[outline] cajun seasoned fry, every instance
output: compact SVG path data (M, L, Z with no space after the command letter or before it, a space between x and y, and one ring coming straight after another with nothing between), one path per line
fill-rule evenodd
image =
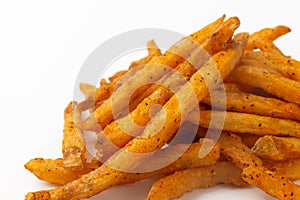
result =
M292 103L300 104L300 82L295 81L281 76L273 73L267 70L251 66L237 66L233 71L230 76L230 81L237 83L241 83L242 84L260 88L271 94L272 94L289 102L294 102ZM289 88L288 90L285 88Z
M293 159L300 158L300 140L299 138L289 137L278 137L267 135L266 135L257 140L257 141L253 147L252 150L253 153L261 158L270 160L279 161L288 160Z
M275 61L265 61L255 60L243 59L242 64L248 66L253 66L272 71L273 73L277 73L276 72L287 78L289 78L293 80L300 81L300 68L287 65L280 65L273 63Z
M288 160L276 162L266 162L265 161L264 166L271 171L273 171L277 174L285 177L293 181L296 180L300 180L300 159L291 159L293 160Z
M100 166L102 166L100 162L94 159L89 163L84 163L84 164L82 169L74 169L66 167L64 167L64 164L63 159L60 158L55 160L51 159L36 158L29 161L24 165L26 169L33 173L34 175L40 179L56 185L63 185L67 183L77 179L83 175L88 173L94 170Z
M291 31L290 28L289 28L285 26L278 26L274 28L266 28L254 33L249 36L249 39L246 48L246 50L253 50L258 48L262 50L262 51L271 52L277 54L282 54L282 52L280 50L273 42L275 40L279 37L288 33Z
M232 184L239 187L248 185L242 180L241 174L243 171L228 163L218 163L213 165L204 167L188 169L180 171L177 171L173 174L160 179L154 183L146 199L149 200L168 200L181 197L185 193L200 188L204 188L213 187L219 184Z
M221 145L222 150L222 154L226 157L229 162L233 163L233 164L241 169L244 169L245 167L252 166L261 166L263 163L260 159L253 154L252 153L250 149L244 144L242 142L241 138L234 134L230 133L223 132L220 137L218 141Z
M64 132L62 144L63 162L65 167L70 167L83 168L83 166L86 161L86 153L85 142L83 138L82 132L77 128L76 123L76 116L78 116L78 114L75 107L76 107L77 103L75 102L70 102L64 112L65 120L64 128L63 132Z
M250 114L233 112L226 112L226 115L223 127L221 127L224 131L227 131L239 133L249 133L259 135L263 135L270 134L268 135L287 136L300 137L300 123L295 121L268 117ZM191 112L189 119L192 123L197 124L205 128L220 128L220 124L216 124L221 120L223 115L222 111L201 110L200 115L200 120L195 122L194 113L195 112ZM210 125L211 115L212 117L212 111L215 119Z
M226 110L229 111L241 112L246 113L259 115L272 117L279 118L295 120L300 121L300 106L294 103L290 103L279 99L272 98L268 98L249 93L239 92L226 92ZM218 95L219 91L214 91L214 108L223 108L225 103L221 95ZM211 106L211 99L209 95L201 101Z
M283 176L277 174L271 171L270 171L263 167L257 167L251 166L244 169L243 168L243 172L242 176L245 181L263 190L267 193L279 199L285 200L286 199L292 200L293 199L299 199L300 193L300 186L299 186L295 184L291 181Z
M132 183L144 179L152 177L157 175L170 174L176 171L192 167L198 167L208 165L215 163L218 159L220 155L220 145L216 144L210 152L203 158L199 158L199 150L202 146L204 140L201 141L196 143L193 143L181 157L174 162L167 166L159 170L146 173L128 173L117 171L106 166L102 165L103 170L112 173L107 173L101 174L103 182L96 183L100 180L98 180L93 178L89 179L91 176L95 177L99 177L99 169L93 171L87 175L85 175L81 178L69 183L62 187L47 191L41 191L33 193L27 193L26 200L31 200L54 199L52 200L61 199L71 199L70 195L74 195L74 192L68 191L64 191L73 189L76 190L76 186L86 183L87 180L91 180L89 182L94 185L95 184L100 187L104 190L114 185L129 183ZM187 148L183 145L178 145L174 147L167 150L161 153L169 156L172 155L172 152L181 151L182 148ZM90 194L94 192L87 189L83 191ZM122 175L123 178L118 178L118 175ZM166 158L162 154L161 158ZM76 184L73 186L74 182Z
M219 29L223 22L225 15L214 22L199 31L194 33L189 36L184 38L174 45L167 50L165 54L153 59L133 76L126 80L114 93L114 98L111 96L99 106L93 114L84 122L84 126L82 127L86 130L92 130L99 131L99 125L102 129L109 123L113 120L113 115L112 111L113 103L115 111L122 111L127 104L123 101L129 96L128 91L133 91L134 88L138 86L142 86L150 80L153 82L158 80L171 69L175 67L183 61L183 57L187 57L187 55L193 51L196 47L204 41L215 32L215 30ZM135 92L135 97L139 94L144 92L146 88L144 87L138 91L141 92ZM168 66L169 68L168 69L163 66ZM135 98L132 94L130 97ZM112 98L114 101L112 104Z
M99 150L103 149L107 152L111 153L119 149L110 143L112 143L119 147L122 147L130 140L135 136L139 135L143 130L140 126L143 127L150 121L149 111L153 105L159 104L164 105L169 99L177 89L181 85L190 78L192 74L197 70L189 61L185 61L176 67L178 73L174 73L168 77L166 81L162 84L165 86L155 87L157 88L151 95L146 98L139 104L135 110L125 117L114 121L111 124L107 125L102 134L98 134L98 141L97 146ZM239 25L239 20L236 18L231 18L226 21L216 33L210 38L208 42L202 44L202 48L206 50L208 54L212 54L216 51L222 50L227 41L231 38L235 30ZM193 52L188 60L194 60L199 57L198 52ZM133 122L139 125L139 126L134 126L130 125L132 120ZM218 41L218 46L214 45L215 41ZM201 62L205 62L206 61L205 57Z

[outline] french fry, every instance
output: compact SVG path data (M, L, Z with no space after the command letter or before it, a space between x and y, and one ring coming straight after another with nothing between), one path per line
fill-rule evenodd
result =
M218 91L214 91L214 108L223 108L226 103L226 110L229 111L241 112L246 113L259 115L278 118L288 119L300 121L300 106L294 103L290 103L279 99L272 98L268 98L249 93L239 92L226 92L226 101L225 103ZM209 95L201 101L211 106L211 99Z
M29 161L24 165L26 169L33 173L33 174L41 180L47 181L48 182L52 184L61 185L63 185L67 183L77 179L83 175L88 173L94 170L100 166L102 166L100 162L94 159L89 163L84 163L83 168L74 170L74 169L68 167L64 167L64 164L63 159L60 158L55 160L51 159L36 158Z
M281 161L275 162L264 162L264 166L271 171L275 172L277 174L285 177L293 181L298 180L300 180L300 159L292 159L290 160Z
M124 184L127 183L131 183L148 178L159 175L165 175L173 173L176 171L181 170L188 168L198 167L208 165L214 164L218 159L220 155L220 146L221 145L217 144L213 147L212 151L203 158L199 158L199 151L203 144L204 139L202 141L194 143L181 155L179 159L167 166L159 170L154 171L146 173L123 173L122 179L118 179L118 173L112 173L102 174L105 180L109 179L109 182L106 181L99 183L98 187L100 187L104 190L114 185ZM73 183L76 183L75 186L71 183L59 188L53 190L47 191L41 191L33 193L28 193L25 199L30 200L60 199L67 199L71 198L70 195L74 195L74 193L76 190L76 185L85 184L84 180L77 179ZM187 145L177 145L159 153L162 154L159 159L164 159L168 156L172 155L175 152L180 152L183 147L185 150ZM82 178L87 178L93 176L98 177L99 175L95 170L88 175L84 175ZM98 180L93 178L85 180L90 180L91 184L95 184ZM110 169L107 166L103 167L112 172L117 172L116 170ZM64 189L68 190L73 188L75 191L64 192ZM91 194L91 191L87 189L84 191ZM153 159L156 160L154 155ZM62 172L65 173L65 171Z
M113 115L112 110L113 104L115 110L122 111L126 104L124 101L128 95L128 91L133 91L134 87L138 86L142 86L150 80L153 82L158 80L166 73L171 70L160 66L167 66L171 68L175 67L183 61L183 57L186 56L194 50L194 48L203 42L217 30L218 30L223 22L225 15L214 22L199 31L194 33L189 36L184 38L174 45L167 50L165 54L153 59L133 76L124 82L114 93L114 103L112 101L112 96L102 103L88 119L84 121L82 128L86 130L99 131L99 125L102 129L113 120ZM145 91L147 88L144 87L138 91L140 92L135 92L135 96L131 96L131 98L134 98Z
M236 135L240 137L242 141L247 147L251 149L254 146L255 142L262 136L252 134L242 133L241 134L235 133Z
M220 122L222 122L224 114L222 111L201 110L200 115L199 121L195 121L195 113L198 114L197 112L191 112L189 119L192 123L197 124L205 128L211 128L218 129L222 128L225 131L240 133L249 133L263 136L264 135L269 134L267 135L287 136L297 137L300 138L300 123L295 121L283 119L269 117L250 114L233 112L226 112L226 115L223 127L220 127ZM216 118L210 123L212 115Z
M239 83L250 86L260 88L271 94L272 94L289 102L294 102L292 103L300 104L300 82L295 81L281 76L282 75L275 74L267 70L251 66L237 66L233 71L230 76L229 82ZM289 88L288 90L285 88Z
M293 67L298 68L300 67L300 62L294 59L293 59L289 56L275 54L268 52L262 52L248 51L246 50L243 55L243 59L249 60L249 59L261 61L270 63L270 60L272 64L282 66L289 66Z
M288 199L290 200L299 199L300 195L300 186L299 186L295 184L291 181L283 176L279 175L274 172L270 171L263 167L257 167L251 166L244 169L243 170L242 176L244 180L252 185L257 187L263 190L267 193L279 199L283 200Z
M275 62L270 60L268 61L253 60L247 59L243 59L242 64L248 66L253 66L258 67L263 69L272 70L272 72L276 73L276 72L287 78L298 81L300 81L300 68L287 65L280 65L273 63Z
M192 109L189 104L192 100L186 91L187 91L189 85L185 84L180 89L164 106L164 110L166 113L167 118L163 129L154 135L153 134L153 130L160 125L161 117L165 115L165 113L158 112L151 122L154 122L147 126L141 136L132 140L121 150L115 154L96 170L84 176L61 187L51 190L34 193L29 193L26 198L29 199L40 199L45 196L48 199L62 199L86 198L98 193L106 189L112 185L118 184L119 180L124 178L127 173L108 167L109 166L120 166L121 163L123 169L131 169L137 167L141 160L141 158L136 159L128 152L137 153L147 153L161 148L174 134L174 129L180 125L179 120L173 120L176 119L180 119L180 110L179 103L177 98L181 98L186 100L185 104L180 107L184 109ZM241 57L249 34L238 34L235 38L229 49L215 54L209 62L191 77L190 82L194 90L193 96L194 94L200 102L207 94L207 84L217 88L220 78L224 78L229 74ZM218 71L216 72L214 67L215 65Z
M204 188L213 187L219 184L232 184L239 187L248 185L243 181L241 176L242 170L228 163L217 163L213 165L197 168L188 169L180 171L176 171L175 173L160 179L154 183L146 199L149 200L168 200L181 197L185 193L200 188Z
M63 132L64 132L63 137L62 145L63 161L65 167L83 168L83 166L86 161L86 154L85 141L84 141L82 133L76 124L76 118L77 120L79 114L75 107L76 107L77 103L75 102L70 102L64 112L65 120L65 122Z
M259 158L255 156L247 146L242 142L241 138L234 134L230 133L223 132L220 137L218 141L221 145L222 151L221 151L223 156L224 155L227 159L230 162L239 168L242 169L249 166L261 166L263 163Z
M247 50L261 49L262 51L271 52L277 54L282 54L282 52L280 50L273 42L275 40L279 37L288 33L291 31L290 28L289 28L285 26L278 26L274 28L266 28L254 33L249 36L249 39L247 44L246 49Z
M157 104L164 105L178 88L183 84L186 79L188 80L191 76L196 70L194 66L187 61L185 61L176 67L178 73L174 73L168 77L166 81L164 81L163 86L157 87L156 85L156 90L149 96L142 101L137 107L137 108L128 115L120 119L118 119L107 125L103 131L103 133L98 134L98 141L97 145L98 149L103 149L110 154L118 149L110 143L112 143L119 147L122 147L135 136L137 136L141 133L143 129L139 127L135 126L131 126L132 121L140 126L144 127L150 120L149 111L153 105ZM212 54L216 51L222 50L227 41L232 37L233 33L239 24L239 20L236 18L230 18L225 22L212 38L209 38L209 41L201 45L208 52L206 53ZM189 60L194 60L199 57L198 52L192 52ZM214 45L218 40L218 46ZM207 59L204 59L200 62L205 62ZM125 128L128 132L124 131Z
M266 135L257 140L255 144L252 149L253 153L261 158L270 160L279 161L288 160L293 159L300 158L300 140L299 138L289 137L277 137L269 135Z

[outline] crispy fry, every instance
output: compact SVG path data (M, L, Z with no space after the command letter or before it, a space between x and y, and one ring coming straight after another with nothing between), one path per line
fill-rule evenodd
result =
M257 140L262 136L251 134L244 133L238 134L240 133L234 133L241 138L243 143L249 148L252 148Z
M75 102L70 102L64 112L65 119L64 130L63 129L64 134L62 144L63 162L65 167L70 167L83 168L83 166L86 161L86 152L85 143L83 138L82 133L78 128L76 124L76 117L78 116L78 112L75 107L78 104Z
M288 160L276 162L265 162L264 165L267 168L271 171L273 171L277 174L285 177L293 181L296 180L300 180L300 159L290 159L292 160Z
M80 83L80 85L79 86L81 91L84 95L86 99L93 97L95 93L96 89L96 87L87 83Z
M120 147L122 147L135 136L139 135L143 129L140 127L129 125L133 122L143 127L150 121L149 112L152 106L157 104L164 105L169 99L173 95L173 91L175 91L184 83L185 79L189 79L196 70L194 66L187 61L185 61L176 67L178 73L174 73L168 77L166 81L162 84L166 87L161 86L156 88L157 88L150 96L146 98L139 104L135 110L125 117L114 121L105 127L104 132L99 134L98 141L97 145L98 149L103 149L110 154L118 149L110 143L112 143ZM207 53L212 54L216 51L222 50L227 41L232 37L233 33L239 24L239 20L236 18L230 18L225 22L212 38L209 38L209 41L201 45L205 50L206 48ZM194 60L199 57L199 52L193 52L188 60ZM218 41L218 46L212 45ZM205 62L207 60L203 58L201 62Z
M259 135L263 135L270 134L268 135L287 136L300 137L300 123L295 121L268 117L250 114L233 112L226 112L226 115L223 127L220 127L219 123L223 118L224 112L220 111L201 110L200 117L199 121L195 121L194 117L195 113L191 112L189 119L192 123L197 124L205 128L217 128L217 129L221 128L225 131L240 133L249 133ZM210 124L212 113L216 119Z
M247 66L253 66L272 71L273 73L277 73L276 72L287 78L289 78L293 80L300 81L300 68L287 65L280 65L273 63L275 62L270 60L268 61L253 60L247 59L243 59L242 64Z
M272 98L268 98L249 93L239 92L226 92L226 101L225 103L218 91L214 91L214 108L223 108L226 102L226 110L229 111L241 112L246 113L259 115L279 118L295 120L300 121L300 106L294 103L290 103L279 99ZM211 106L211 101L210 96L203 99L203 102Z
M288 33L291 31L290 28L289 28L285 26L278 26L274 28L266 28L254 33L249 36L249 39L247 44L246 49L247 50L261 49L263 51L270 52L278 54L282 54L282 52L280 50L273 42L275 40L279 37Z
M295 184L291 181L283 176L281 176L271 171L270 171L263 167L257 167L252 166L245 168L242 175L243 179L252 185L253 185L263 190L267 193L279 199L291 199L289 200L295 199L299 199L300 195L300 186L299 186Z
M174 129L180 125L179 120L173 120L176 119L180 119L180 110L178 98L186 99L184 105L180 105L182 109L192 109L190 96L186 92L189 85L185 84L180 89L164 106L164 110L166 113L167 118L163 129L154 135L156 126L160 126L161 117L165 115L165 113L158 112L149 125L145 129L141 136L132 140L121 150L115 154L104 164L96 170L74 181L69 183L62 187L47 191L42 191L35 193L30 193L27 195L27 199L42 199L43 197L49 199L65 199L84 198L89 197L102 191L113 185L118 184L119 180L125 177L126 173L111 168L106 165L115 166L119 166L121 163L123 169L131 169L139 164L142 158L134 159L127 152L142 153L151 152L160 148L174 135ZM200 102L207 94L207 84L216 88L221 78L225 78L240 59L248 37L248 34L241 34L236 36L234 42L227 51L223 51L214 55L208 64L203 67L191 77L190 83L194 89L194 93ZM215 65L218 71L214 70Z
M176 171L192 167L198 167L208 165L215 163L218 159L220 154L220 146L221 145L217 144L213 147L212 151L203 158L199 158L199 151L202 146L204 140L192 144L182 156L173 163L168 166L156 171L145 173L127 173L118 171L111 169L104 165L102 165L102 172L106 171L107 173L99 174L100 167L97 171L99 172L94 171L87 175L85 175L81 178L69 183L62 187L47 191L41 191L33 193L28 193L25 200L37 200L54 199L52 200L61 199L71 199L75 192L79 198L88 194L89 197L94 192L84 187L84 184L88 182L93 185L100 187L104 190L114 185L129 183L131 183L158 175L166 174L170 174ZM161 152L162 156L160 156L161 159L166 158L165 155L171 156L173 152L181 152L181 148L187 148L183 145L179 145L170 148L165 151ZM81 190L80 189L84 189L85 194L80 194ZM103 180L96 179L92 177L99 177ZM121 173L123 178L118 178ZM80 188L79 191L77 187L81 187ZM155 159L155 156L152 158Z
M260 88L271 94L272 94L289 102L294 102L292 103L300 104L300 82L295 81L281 76L273 73L265 69L261 69L256 67L248 66L237 66L233 71L230 76L230 81L237 83L241 83L242 84ZM288 90L285 88L289 88Z
M133 91L134 87L142 86L150 80L153 82L158 80L166 73L171 70L160 66L167 66L170 68L174 68L183 61L183 57L187 57L187 55L193 51L196 47L204 41L215 32L215 30L219 29L223 22L225 15L214 22L199 31L192 34L188 37L184 38L174 45L163 55L153 59L133 76L126 80L118 89L114 91L114 98L111 96L99 106L96 110L84 123L83 128L86 130L90 130L99 131L99 125L102 129L109 123L113 120L112 106L117 111L122 111L127 104L128 103L123 101L129 96L128 91ZM136 92L134 96L137 96L145 91L144 87L140 92ZM115 101L112 104L112 98ZM131 98L135 98L133 95Z
M94 170L100 166L102 166L100 162L94 159L89 163L84 163L84 167L82 169L76 170L75 170L71 168L64 167L63 159L60 158L55 160L51 159L36 158L29 161L24 165L26 169L33 173L34 175L40 179L56 185L63 185L67 183L77 179L83 175L88 173Z
M299 138L289 137L278 137L267 135L266 135L257 140L257 141L252 149L252 152L256 155L264 159L267 159L276 161L280 161L292 159L300 158L300 140Z
M232 163L239 168L242 169L249 166L261 166L263 163L259 158L255 156L247 146L242 142L241 138L234 134L230 133L223 132L220 137L218 141L220 142L222 150L222 154L226 157L228 161Z
M236 186L245 186L247 185L243 180L241 176L242 171L234 166L228 163L217 163L217 164L209 166L197 168L183 170L181 171L177 171L173 174L160 179L154 183L146 199L149 200L167 200L181 197L185 193L200 188L204 188L213 187L219 184L232 184Z

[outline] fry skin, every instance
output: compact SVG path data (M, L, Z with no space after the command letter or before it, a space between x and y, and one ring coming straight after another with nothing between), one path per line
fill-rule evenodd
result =
M253 153L261 158L270 160L279 161L288 160L293 159L300 158L300 140L299 138L289 137L277 137L269 135L266 135L257 140L255 144L252 149Z
M146 199L149 200L168 200L181 197L185 193L200 188L204 188L213 187L219 184L232 184L239 187L248 185L243 181L241 175L242 171L236 167L228 163L216 163L214 165L177 171L175 173L160 179L154 183Z
M251 166L244 169L243 170L242 177L244 180L252 185L257 187L261 189L272 196L276 197L276 198L284 200L287 199L291 200L295 200L299 199L300 195L300 186L299 186L295 184L291 181L283 176L277 174L271 171L270 171L263 167L257 167Z

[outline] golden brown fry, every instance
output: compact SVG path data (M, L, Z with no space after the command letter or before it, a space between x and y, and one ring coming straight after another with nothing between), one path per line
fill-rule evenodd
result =
M256 155L264 159L267 159L276 161L280 161L293 159L300 158L300 140L299 138L289 137L277 137L269 135L266 135L257 140L257 141L252 149L252 152Z
M230 76L230 82L239 83L250 86L260 88L271 94L272 94L289 102L294 102L292 103L300 104L300 82L295 81L281 76L282 75L275 74L265 69L261 69L256 67L250 66L237 66L233 71Z
M204 188L213 187L219 184L232 184L236 186L246 186L247 184L243 180L241 176L242 170L228 163L218 163L213 165L197 168L183 170L177 171L173 174L160 179L154 183L146 199L149 200L168 200L181 197L185 193L200 188Z
M283 176L277 174L271 171L270 171L263 167L258 167L250 166L250 167L243 169L243 173L242 175L243 179L252 185L257 187L263 190L267 193L279 199L283 200L288 199L290 200L299 199L300 195L300 186L299 186L295 184L291 181Z
M274 73L278 73L285 77L289 78L293 80L300 81L300 68L286 65L281 65L275 64L273 60L265 61L255 60L243 59L242 64L248 66L253 66L272 71Z
M292 160L288 160L276 162L265 162L264 165L267 168L271 171L273 171L277 174L285 177L293 181L296 180L300 180L300 159L290 159Z
M214 22L199 31L194 33L189 36L184 38L174 45L167 50L165 54L153 59L146 65L142 69L137 71L135 75L124 81L120 87L114 91L113 99L111 96L99 106L93 114L84 122L83 127L86 130L90 130L99 131L99 125L102 129L109 123L113 120L112 108L118 112L122 110L129 104L123 100L130 97L134 98L145 91L145 88L139 92L135 92L135 96L129 94L135 87L142 86L150 80L154 82L160 79L162 76L170 71L169 67L170 68L174 68L183 61L183 57L186 57L190 53L210 36L219 28L223 22L225 15ZM161 67L157 66L168 66L169 68ZM112 104L112 98L114 101Z
M86 161L86 154L85 141L84 141L82 133L76 124L76 119L78 119L79 115L79 114L75 107L76 107L77 103L75 102L70 102L65 110L64 114L65 118L64 130L62 131L64 132L62 144L62 149L64 166L66 167L70 167L83 168L83 165Z
M269 134L267 135L287 136L300 137L300 123L295 121L269 117L250 114L233 112L226 112L226 115L223 127L220 127L219 121L223 120L224 112L220 111L201 110L200 117L199 121L196 121L194 117L195 113L191 112L189 119L192 123L197 124L205 128L213 128L217 129L221 128L225 131L240 133L249 133L259 135L264 135ZM213 112L214 117L214 121L210 124L211 117Z
M300 67L300 62L294 59L293 59L289 56L275 54L268 52L261 52L249 51L245 51L243 57L243 59L251 59L259 61L271 63L275 65L284 66L289 66L293 67L298 68Z
M163 82L164 88L163 86L157 87L159 86L154 87L155 91L149 96L142 101L137 107L137 108L128 115L120 119L114 121L106 126L103 133L98 134L98 141L97 146L100 150L102 149L110 154L119 149L110 143L114 143L117 147L122 147L135 136L139 135L143 130L141 127L134 126L130 125L132 121L138 125L144 127L150 120L149 111L153 105L159 104L164 105L178 88L187 80L191 77L191 76L196 70L194 66L187 61L185 61L179 65L175 68L178 73L174 73L167 77L167 80ZM216 51L222 50L227 41L232 37L233 33L239 24L239 20L236 18L230 18L225 22L212 38L208 38L210 40L202 44L202 48L206 49L208 54L212 54ZM194 60L200 57L198 52L192 52L191 57L190 55L189 60ZM207 60L203 58L201 62L205 62ZM218 45L213 45L217 42L218 40ZM103 152L100 152L101 156L103 156Z
M34 175L40 179L56 185L63 185L67 183L77 179L83 175L88 173L94 170L100 166L102 166L100 162L94 159L89 163L85 163L83 168L78 170L75 170L71 168L64 167L63 161L64 160L60 158L55 160L51 159L36 158L29 161L24 165L26 169L33 173Z
M226 157L228 161L232 163L239 168L242 169L249 166L261 166L263 163L259 158L255 156L247 146L242 142L241 138L236 135L231 133L223 132L220 137L218 141L221 145L222 150L222 154Z
M300 106L294 103L290 103L279 99L272 98L268 98L249 93L239 92L226 92L226 102L219 93L218 91L214 91L214 108L223 108L225 103L226 105L226 110L229 111L241 112L246 113L259 115L272 117L279 118L295 120L300 121ZM208 96L201 101L211 106L211 98L212 97Z
M144 173L128 173L122 172L109 168L105 165L95 171L93 171L72 182L69 183L62 187L47 191L42 191L31 193L26 194L26 200L37 200L54 199L52 200L61 199L70 199L74 195L76 195L76 198L83 198L83 196L90 196L94 193L93 189L91 190L86 188L85 184L92 184L89 186L95 186L104 190L114 185L129 183L131 183L158 175L170 174L176 171L192 167L197 167L214 164L218 159L220 155L220 145L216 144L213 148L205 157L201 158L199 156L199 151L203 144L204 140L193 144L183 153L179 159L167 166L161 169L152 172ZM182 148L186 150L186 145L178 145L159 153L163 154L159 157L162 159L174 154L171 152L182 152ZM155 155L152 159L157 161ZM122 178L118 177L122 174ZM209 141L213 144L215 142ZM101 180L95 178L97 177L101 179ZM79 193L84 192L81 194Z
M278 26L274 28L266 28L254 33L249 36L249 39L247 44L246 49L247 50L261 49L262 51L271 52L277 54L282 54L282 52L280 50L273 42L275 40L279 37L288 33L291 31L290 28L289 28L285 26Z

